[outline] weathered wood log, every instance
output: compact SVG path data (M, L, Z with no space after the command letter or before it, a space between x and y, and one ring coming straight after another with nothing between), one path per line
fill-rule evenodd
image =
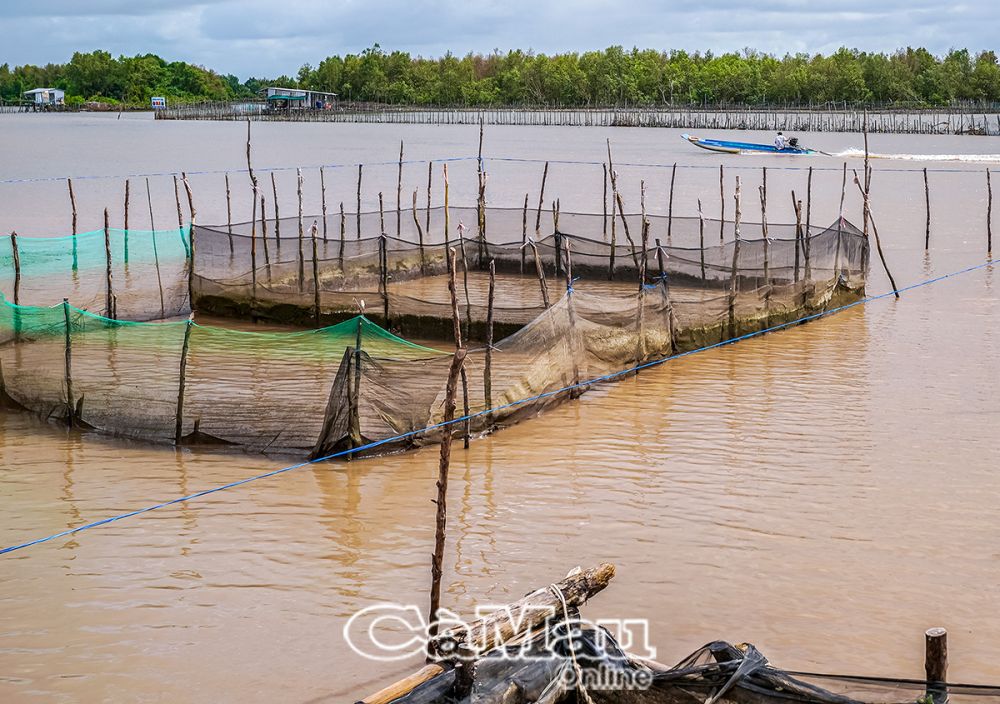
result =
M674 189L677 166L677 162L674 162L672 168L669 194L668 211L668 222L667 237L668 247L671 242L672 230L672 220L674 196Z
M486 341L484 371L484 399L486 409L492 409L493 405L492 390L492 366L494 327L495 270L495 261L491 259L489 265L488 305L486 327ZM492 425L492 413L488 413L487 418L488 425Z
M356 201L356 239L361 239L361 199L362 183L363 165L358 163L358 175Z
M229 240L230 255L234 254L234 247L232 227L231 189L230 188L229 175L227 171L225 175L226 198L227 210L227 228Z
M298 227L298 279L300 292L304 290L304 233L303 210L303 190L304 178L300 169L296 169L297 183L298 219L297 223Z
M720 242L724 242L725 210L726 196L724 186L724 167L721 163L719 169L720 201Z
M925 191L926 221L925 234L925 251L929 249L930 227L931 222L930 201L929 189L928 172L925 166L923 169L923 176Z
M20 304L19 296L21 275L21 269L18 245L17 242L17 235L16 231L12 231L10 236L12 249L12 256L14 271L13 301L16 306Z
M72 365L72 346L71 335L72 331L70 309L68 299L64 298L63 301L64 323L64 380L66 392L67 420L69 427L73 427L75 423L76 406L74 400Z
M403 140L400 140L400 144L397 179L397 190L396 233L397 238L401 238L401 199L404 146Z
M989 168L987 167L986 172L987 194L987 210L986 214L987 222L987 252L990 256L992 252L992 208L993 196L991 182L991 177Z
M431 663L426 665L418 671L357 702L357 704L387 704L411 692L418 686L444 672L444 668L440 664Z
M312 270L314 293L314 319L315 327L319 328L321 324L321 288L319 275L318 252L318 245L317 241L318 233L318 227L316 222L314 221L310 229L311 242L312 246Z
M278 250L280 254L280 213L279 202L274 171L270 172L270 177L272 184L272 190L275 225L274 232L275 236L275 240L278 246ZM324 222L325 220L325 193L324 195ZM321 179L322 177L322 169L321 171ZM278 259L280 260L280 255Z
M442 658L462 651L480 653L485 653L520 635L536 629L552 616L562 616L563 608L559 593L569 609L577 608L606 588L615 574L615 566L609 562L583 571L575 571L551 587L539 588L505 607L467 625L450 628L431 639L431 649Z

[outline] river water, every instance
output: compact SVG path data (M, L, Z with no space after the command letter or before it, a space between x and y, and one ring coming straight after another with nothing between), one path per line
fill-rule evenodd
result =
M785 331L675 360L453 452L443 604L467 616L477 604L507 602L577 566L614 561L619 575L583 612L590 617L648 618L658 660L671 662L713 639L753 642L781 668L920 678L924 628L941 624L951 631L951 680L1000 681L1000 482L997 443L1000 403L998 274L989 266ZM352 653L341 632L351 613L382 601L427 606L437 449L342 464L312 466L6 555L0 561L0 701L351 701L416 668L418 660L377 665ZM791 220L791 188L804 199L808 165L813 165L813 223L832 221L839 209L842 162L835 158L729 157L698 151L672 130L492 127L485 136L490 204L520 206L527 191L536 204L543 160L551 160L545 199L560 198L563 211L600 212L606 137L612 138L624 197L634 207L644 179L650 212L666 212L671 165L677 161L674 213L719 216L719 163L730 195L737 173L743 181L744 218L758 219L757 187L766 164L770 222ZM226 221L222 170L232 170L234 219L248 219L244 126L232 123L154 122L142 115L13 115L0 117L0 228L27 235L66 234L71 224L66 186L53 178L190 171L193 184L201 223ZM0 544L9 545L273 469L276 459L163 448L69 432L31 417L0 413ZM895 279L901 287L986 261L986 163L952 160L945 155L1000 154L998 138L873 136L872 151L898 155L940 155L940 160L876 159L871 204ZM346 164L325 169L329 202L354 203L358 163L394 162L402 138L407 160L475 156L478 135L475 127L254 124L254 168ZM75 179L80 231L97 228L106 205L120 223L123 178ZM365 166L363 206L374 207L380 188L394 210L396 165ZM474 160L450 162L453 205L475 202ZM170 177L150 178L155 217L176 224ZM858 135L815 133L802 141L834 154L861 146ZM295 171L276 171L283 215L295 212ZM933 217L930 250L925 254L923 165L928 167ZM426 163L404 166L404 203L414 187L426 188ZM305 211L319 210L318 173L305 169ZM844 214L859 224L860 202L850 180ZM874 254L869 294L890 288ZM141 199L131 214L145 228L149 215ZM435 203L440 200L441 167L434 167ZM731 132L730 138L770 137Z

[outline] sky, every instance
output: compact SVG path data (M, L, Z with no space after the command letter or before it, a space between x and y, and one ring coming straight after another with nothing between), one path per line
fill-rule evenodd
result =
M357 53L377 42L384 50L399 50L434 58L443 54L518 49L547 53L598 49L617 44L639 48L736 51L747 47L780 55L797 52L828 53L843 45L870 51L888 51L907 46L922 46L938 54L951 48L996 49L998 22L993 0L936 1L924 0L275 0L0 0L0 64L63 63L76 51L106 50L115 55L153 52L168 60L182 60L241 77L294 75L305 62L314 66L331 54Z

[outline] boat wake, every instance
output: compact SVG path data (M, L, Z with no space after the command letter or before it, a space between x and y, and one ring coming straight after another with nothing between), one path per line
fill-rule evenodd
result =
M885 154L873 152L869 154L869 158L921 162L940 162L983 163L987 164L1000 163L1000 154L915 154L907 153ZM858 158L864 158L864 149L851 148L831 155L835 157Z

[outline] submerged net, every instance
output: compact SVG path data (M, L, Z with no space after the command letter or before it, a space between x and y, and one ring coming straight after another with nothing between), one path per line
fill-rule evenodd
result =
M735 224L680 218L649 218L645 248L641 216L608 217L564 213L553 231L541 236L527 210L486 209L487 235L469 237L459 223L479 221L477 209L451 209L451 240L444 241L444 211L433 210L402 220L399 236L378 235L387 227L377 213L345 216L322 225L291 219L209 228L195 225L190 243L184 230L153 233L100 232L48 241L8 238L0 244L0 284L8 295L0 309L0 403L119 435L168 442L211 442L320 456L373 443L387 451L439 440L441 430L423 431L441 421L450 355L405 341L385 328L429 339L449 339L452 323L446 252L455 247L461 321L466 338L483 337L488 317L489 262L496 266L495 343L489 348L474 345L466 360L469 419L457 428L472 434L508 424L585 390L583 384L652 359L713 344L834 307L862 295L868 257L867 240L844 219L827 228L773 225L743 224L735 240ZM342 321L310 333L248 333L182 321L145 323L187 312L189 289L197 310L289 322ZM49 308L11 303L15 291L20 302L50 303L64 296L71 302ZM19 256L20 276L11 276L15 246ZM356 315L363 301L368 317ZM105 271L111 261L111 290Z
M847 676L787 671L774 666L751 644L733 645L720 641L707 644L671 668L628 654L606 630L589 626L567 628L563 622L527 642L496 648L474 663L471 684L459 683L456 669L449 669L390 702L394 704L583 704L791 704L983 704L1000 701L1000 687L933 683L915 680Z

